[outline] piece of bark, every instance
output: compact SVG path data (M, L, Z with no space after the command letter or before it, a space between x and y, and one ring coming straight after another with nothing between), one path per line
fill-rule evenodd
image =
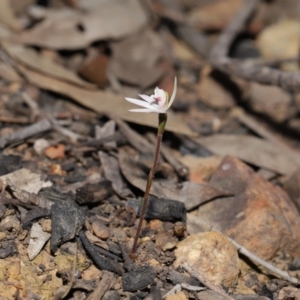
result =
M107 271L103 271L101 280L96 288L87 298L87 300L96 300L101 299L104 294L112 287L115 281L115 279L114 274Z
M145 218L149 220L156 219L163 221L175 222L178 221L186 221L186 211L184 203L174 200L169 199L157 198L153 196L149 196L149 201L147 207ZM132 207L139 212L137 214L139 217L141 208L139 199L128 199L128 205Z
M91 258L97 267L101 270L107 270L107 271L116 273L120 275L122 275L124 271L122 267L119 263L108 258L105 258L99 255L93 246L88 239L84 231L80 230L78 235L79 235L81 241L86 251L91 257Z
M82 205L83 204L93 204L98 203L108 198L113 195L113 193L111 181L107 180L104 180L96 184L88 184L76 190L76 199L75 197L76 202Z
M18 130L9 135L6 135L0 138L0 149L4 148L10 144L14 143L18 143L36 134L45 132L46 131L50 130L53 126L52 122L47 119L42 119L42 120L38 122L23 128L23 129Z
M136 269L124 274L122 280L123 286L123 290L125 291L129 291L134 292L132 291L142 290L148 286L154 283L154 280L156 276L156 272L155 271L152 267L148 266L143 266L136 268Z
M50 243L51 252L55 253L57 250L60 244L74 238L77 231L80 230L84 223L84 214L80 207L74 202L68 201L58 202L51 206L52 233Z

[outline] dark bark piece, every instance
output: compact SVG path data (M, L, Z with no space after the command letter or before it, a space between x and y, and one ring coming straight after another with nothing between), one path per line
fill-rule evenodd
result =
M61 243L65 242L75 237L76 232L83 226L84 222L84 213L76 203L72 201L67 201L63 202L58 202L51 206L52 233L50 243L51 252L55 253L57 251L58 247Z
M22 168L21 160L22 160L20 156L12 155L1 155L0 158L0 176L5 175L12 172L17 170L18 169Z
M108 291L107 291L102 298L102 300L118 300L120 299L120 295L118 291L112 290Z
M184 203L176 200L166 199L160 198L160 199L153 196L149 196L149 201L146 212L145 219L151 220L154 219L158 219L162 221L167 221L171 222L180 221L186 221L186 211ZM128 200L128 205L129 205L136 209L139 207L138 216L140 215L140 211L141 207L140 205L140 201L136 199L132 199Z
M95 184L88 184L83 187L76 190L76 202L80 204L91 204L98 203L107 198L113 195L113 191L111 181L107 180L105 180Z
M118 256L99 246L95 245L93 245L93 246L98 253L104 256L109 257L112 259L120 262L123 261L122 258L121 258Z
M146 300L161 300L162 298L161 292L159 287L155 286L153 288L152 286L150 293L145 299Z
M118 263L107 258L104 258L97 253L97 252L86 236L83 230L82 229L79 233L79 235L80 239L86 251L91 257L91 258L97 267L101 270L105 270L116 273L120 275L122 275L124 271L123 270L122 265Z
M171 270L169 274L170 279L174 285L179 284L185 283L186 284L193 286L202 286L199 281L191 277L189 277L174 270Z
M124 291L128 291L133 292L133 291L142 290L148 286L154 283L154 280L156 276L156 272L155 271L152 267L148 266L141 266L134 270L124 274L122 282Z
M1 149L12 143L18 143L36 134L44 132L50 130L53 126L52 122L50 120L46 119L42 119L42 120L38 122L23 128L8 135L6 135L0 138L0 147Z
M51 213L50 209L44 208L38 208L28 211L28 212L22 223L23 227L24 228L28 228L33 222L34 221L44 217L50 217Z
M16 253L18 253L17 247L14 241L5 241L0 244L0 259L3 259L7 257Z

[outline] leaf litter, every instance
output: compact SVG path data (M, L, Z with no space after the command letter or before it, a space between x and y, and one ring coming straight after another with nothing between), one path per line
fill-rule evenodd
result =
M300 15L297 3L267 3L231 1L231 10L221 1L163 1L159 4L134 0L98 1L49 1L43 8L38 1L3 1L0 17L0 145L2 150L0 161L0 299L218 299L287 299L298 297L300 247L298 229L300 223L298 190L299 182L299 88L295 88L298 69L295 49L299 39L294 34L284 35L286 47L277 50L276 44L287 27L297 23ZM178 80L178 93L170 112L144 223L135 262L129 256L140 215L140 207L156 143L154 132L158 115L127 112L133 106L125 101L125 97L137 98L139 94L152 95L156 85L171 94L175 74ZM247 26L242 21L251 16L253 8L257 9ZM294 70L292 82L286 74L286 70ZM274 72L279 72L281 81L274 80Z

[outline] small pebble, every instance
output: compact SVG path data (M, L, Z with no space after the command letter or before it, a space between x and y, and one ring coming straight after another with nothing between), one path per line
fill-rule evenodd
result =
M101 222L102 221L97 220L92 223L92 229L95 235L99 238L103 240L106 240L109 236L110 235L108 227Z

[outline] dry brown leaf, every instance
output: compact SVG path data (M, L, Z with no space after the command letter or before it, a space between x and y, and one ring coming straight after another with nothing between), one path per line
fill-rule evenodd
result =
M123 97L115 94L98 90L96 91L88 90L54 79L19 66L20 69L29 82L41 88L66 95L73 99L82 105L91 109L99 113L112 112L125 120L143 125L154 127L157 128L157 114L146 114L148 113L140 114L127 111L132 108L132 104L125 101ZM195 135L184 122L176 116L172 112L168 112L168 121L166 126L166 130L191 136L195 136Z
M284 19L276 23L271 25L263 30L257 39L257 45L264 58L272 60L275 59L283 59L287 58L296 57L299 55L300 39L300 21L291 19ZM298 61L297 63L296 59L294 62L285 62L282 66L283 69L287 71L299 71Z
M187 210L190 210L198 206L215 198L227 196L230 194L213 187L208 184L200 184L189 182L178 183L165 180L160 180L154 179L150 192L150 194L160 198L176 200L184 203ZM124 150L120 149L119 152L119 162L121 170L126 179L134 186L143 191L145 189L148 175L139 164L138 161Z
M195 9L191 12L189 20L194 24L200 29L217 30L224 28L239 10L242 3L242 0L232 0L226 1L220 0L218 1L213 1L213 3L207 2L208 4Z
M251 136L243 135L234 135L218 134L209 137L205 137L197 139L198 142L209 150L216 154L221 156L230 155L235 156L247 162L260 167L275 171L280 174L289 174L296 170L300 165L300 158L297 154L289 153L268 141Z
M148 29L124 40L117 42L111 44L113 55L109 68L112 73L121 80L127 83L144 87L148 87L158 81L162 77L164 70L157 67L158 60L162 57L163 49L163 44L158 34L151 30Z
M2 47L4 47L5 51L14 59L18 61L32 69L36 70L47 75L81 86L87 88L91 88L95 86L84 81L72 71L67 69L61 65L42 56L32 49L24 47L25 46L9 43L2 43Z
M139 0L115 0L113 1L99 1L97 5L90 11L82 12L70 9L49 10L44 20L31 29L23 32L18 35L13 36L11 40L20 43L55 49L74 49L85 48L94 41L108 39L118 39L133 33L147 24L147 16Z
M52 183L49 181L46 182L41 180L40 175L32 172L27 169L24 168L17 170L8 174L1 176L0 179L1 180L6 183L8 180L20 189L28 192L31 193L37 194L40 190L40 189L52 186Z
M11 29L15 31L19 31L22 29L21 26L14 13L11 5L11 1L9 0L1 0L0 3L0 23L1 23L7 26Z
M212 77L208 75L206 75L202 77L200 82L198 86L198 95L203 103L207 104L206 105L215 109L225 109L233 107L235 104L235 100L233 94Z

